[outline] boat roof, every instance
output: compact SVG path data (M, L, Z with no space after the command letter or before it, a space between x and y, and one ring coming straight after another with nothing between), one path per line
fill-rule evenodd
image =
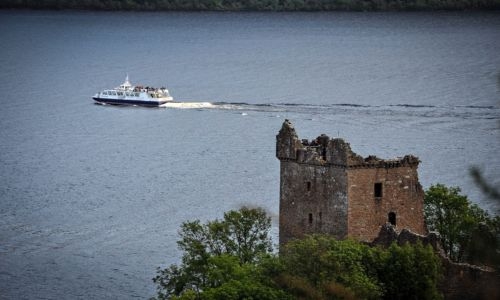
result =
M124 89L128 89L132 88L132 86L129 80L129 78L128 73L125 80L125 82L120 85L119 88Z

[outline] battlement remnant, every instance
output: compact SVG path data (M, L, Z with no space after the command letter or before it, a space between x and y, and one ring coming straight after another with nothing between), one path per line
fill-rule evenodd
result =
M293 160L299 163L305 163L323 165L334 165L342 167L357 168L391 168L405 166L418 166L419 162L418 158L412 155L407 155L401 158L391 159L381 159L375 156L371 155L365 158L355 153L351 149L350 144L340 138L330 139L327 135L322 134L312 141L305 139L299 140L294 128L289 120L285 120L282 127L277 137L276 157L281 160Z
M418 180L417 170L420 160L411 154L397 159L381 159L374 156L363 157L353 152L349 144L340 138L332 139L324 134L311 141L304 139L300 140L290 120L285 120L276 138L276 155L280 162L280 246L294 238L299 238L305 234L320 233L333 235L339 238L352 237L361 241L371 242L378 234L382 226L388 222L400 228L406 228L421 235L426 233L423 214L423 190Z

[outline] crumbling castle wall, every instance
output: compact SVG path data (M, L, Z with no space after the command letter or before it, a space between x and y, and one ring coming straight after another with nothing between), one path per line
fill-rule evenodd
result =
M332 235L342 239L347 233L347 212L346 175L345 168L329 166L325 159L326 152L317 144L299 140L291 123L285 121L277 137L277 146L276 155L281 160L280 169L280 244L284 244L292 238L299 238L305 234L320 233Z
M277 136L276 155L280 162L280 244L282 245L292 238L299 238L305 234L318 233L329 234L339 238L349 236L364 241L370 241L375 238L382 225L389 221L396 225L420 233L426 233L423 218L423 192L418 180L417 168L419 163L419 159L411 155L391 160L383 160L373 156L363 158L352 151L349 144L342 139L332 139L323 134L311 141L299 139L293 125L286 119Z
M346 181L345 178L345 173L342 169L330 168L319 165L315 165L299 164L291 162L282 162L281 167L280 224L280 244L284 244L289 240L293 238L299 238L305 234L320 233L332 235L341 238L345 237L347 233L347 196L345 192Z
M406 229L399 232L391 224L387 223L381 229L378 235L371 244L373 246L380 246L387 247L394 242L400 245L407 243L414 244L419 241L424 245L431 245L436 253L440 258L443 270L443 277L439 283L439 289L446 300L459 300L466 299L479 300L500 299L500 274L491 269L463 263L454 263L447 257L440 245L438 233L432 232L427 235L421 235Z
M387 222L391 222L399 228L406 228L421 234L426 234L423 215L423 202L424 192L418 180L417 165L419 160L411 155L397 160L381 160L371 156L364 163L357 165L351 165L348 169L348 189L349 207L348 212L349 228L348 235L362 241L372 241L377 235L381 226ZM378 183L378 195L375 190Z

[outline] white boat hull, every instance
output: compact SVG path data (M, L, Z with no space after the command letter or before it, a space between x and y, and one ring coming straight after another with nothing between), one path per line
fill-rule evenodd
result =
M94 101L95 101L100 104L124 105L132 105L143 106L154 107L159 106L172 101L171 99L167 100L163 99L157 99L149 101L150 100L145 100L123 99L119 99L105 98L93 97Z

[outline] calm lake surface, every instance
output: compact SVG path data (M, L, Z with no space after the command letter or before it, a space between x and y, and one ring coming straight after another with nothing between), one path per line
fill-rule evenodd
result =
M279 192L279 163L275 156L275 137L285 117L292 121L300 137L311 139L323 133L345 138L357 154L391 158L411 153L421 158L420 180L425 188L437 182L460 187L475 204L492 207L474 185L467 171L472 166L481 167L488 178L500 184L500 78L500 13L148 13L30 12L0 11L0 222L0 299L144 299L154 295L155 287L151 280L157 267L179 262L180 253L176 246L178 226L185 220L220 218L225 211L247 205L265 207L273 217L273 239L277 243L277 219ZM94 105L91 96L99 90L120 85L128 72L132 83L168 87L176 100L194 103L159 109Z

